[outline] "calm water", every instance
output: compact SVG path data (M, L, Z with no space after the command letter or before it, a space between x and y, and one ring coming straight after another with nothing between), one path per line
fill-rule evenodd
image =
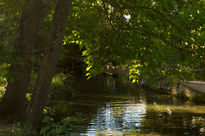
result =
M57 100L52 102L58 110L61 116L65 118L73 118L72 128L68 128L73 133L70 135L93 136L167 136L205 136L205 104L196 105L190 102L178 100L167 95L154 94L151 90L144 90L131 84L112 78L97 78L92 80L86 81L77 80L73 85L73 97L66 100Z

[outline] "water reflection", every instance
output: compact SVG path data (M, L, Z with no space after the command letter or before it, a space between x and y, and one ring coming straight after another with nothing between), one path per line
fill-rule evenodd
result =
M77 88L78 95L75 99L71 100L61 101L54 102L56 108L65 113L64 115L75 116L76 113L81 113L81 117L80 120L84 120L87 122L78 126L76 125L77 130L72 134L81 133L77 135L88 136L159 136L205 136L205 104L197 105L192 103L188 103L180 100L176 100L167 95L162 95L156 94L149 90L145 90L129 84L123 83L112 78L106 79L99 78L94 80L88 81L79 82L75 85ZM74 125L71 127L78 123L73 123ZM81 126L84 129L80 129Z
M146 105L144 101L143 100L137 101L137 102L133 100L128 100L130 101L120 102L122 101L107 102L104 107L101 107L97 109L97 116L96 118L91 120L90 122L90 126L88 128L86 133L80 135L96 136L96 134L100 134L102 133L107 135L112 134L119 135L123 133L120 131L124 131L131 132L141 125L141 122L146 113Z

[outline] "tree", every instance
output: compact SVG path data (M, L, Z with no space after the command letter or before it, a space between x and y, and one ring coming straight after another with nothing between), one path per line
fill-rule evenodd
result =
M40 120L41 113L45 105L52 78L55 73L56 65L57 67L58 58L63 41L65 28L67 21L68 13L71 6L71 1L69 0L60 0L62 1L58 1L56 7L55 12L53 18L51 36L50 34L50 39L48 43L44 54L43 59L34 91L33 93L31 102L27 112L26 120L24 125L27 129L28 128L36 129Z
M111 63L115 66L125 65L130 71L130 78L134 82L142 80L151 77L155 80L167 79L171 78L186 79L192 77L193 70L203 68L205 64L204 53L204 24L205 16L204 3L199 0L186 1L170 0L159 1L157 0L129 1L119 0L76 0L72 2L73 7L69 16L70 23L66 24L69 7L71 5L69 0L51 1L56 8L52 9L49 18L53 20L51 25L48 43L45 41L46 47L37 80L32 97L32 101L28 109L25 123L25 127L37 128L41 112L45 104L51 81L54 74L63 38L64 40L64 45L75 44L84 49L83 54L85 61L88 66L86 70L88 71L87 76L90 77L103 72L106 64ZM49 3L47 0L43 1L39 0L25 0L19 24L17 34L17 38L15 46L14 61L10 62L10 75L8 79L9 84L6 93L1 102L0 107L0 113L7 114L13 114L22 115L24 107L25 93L28 88L30 78L32 63L31 59L40 24L45 14L44 10L48 10L45 5ZM64 37L64 30L66 26L66 36ZM50 26L50 22L46 25Z
M192 71L195 69L202 69L204 65L204 39L202 35L203 34L204 10L204 4L201 0L187 1L171 1L167 0L163 1L152 1L148 0L140 1L105 0L91 1L82 0L77 2L73 9L73 15L74 21L71 23L74 28L72 32L74 38L68 35L68 42L78 43L87 49L82 53L86 58L87 68L89 77L103 72L106 64L111 63L117 66L124 65L130 70L130 78L134 82L143 80L150 76L155 81L163 79L166 80L173 80L196 79L196 75L200 75Z
M21 15L20 22L17 32L17 37L16 42L14 45L15 52L13 54L13 59L11 63L11 65L9 69L8 86L6 92L1 101L0 105L0 109L5 109L0 111L0 114L8 116L9 115L16 116L19 118L23 117L25 109L25 95L29 85L30 78L32 66L31 58L34 45L38 31L39 26L46 12L45 9L46 9L44 4L43 4L41 0L25 0L23 8Z

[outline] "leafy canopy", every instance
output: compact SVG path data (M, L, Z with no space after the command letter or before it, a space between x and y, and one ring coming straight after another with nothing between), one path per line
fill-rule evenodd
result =
M197 0L184 0L180 1L176 0L166 0L162 1L156 0L131 1L119 0L78 0L73 2L73 8L69 17L70 23L67 29L67 34L64 43L75 43L84 49L82 54L86 57L85 61L88 66L86 70L88 71L86 75L90 77L105 71L105 65L111 63L115 66L125 65L130 71L130 78L135 82L151 76L153 80L166 79L191 79L197 78L195 71L203 71L205 64L205 47L204 43L205 39L204 35L205 23L205 5L203 1Z

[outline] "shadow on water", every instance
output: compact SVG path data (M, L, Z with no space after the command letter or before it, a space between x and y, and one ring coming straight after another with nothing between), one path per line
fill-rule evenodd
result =
M145 90L129 83L115 78L107 77L98 77L88 81L80 79L71 84L75 95L75 99L63 100L53 100L49 101L49 105L53 105L57 110L60 116L64 118L69 117L77 117L79 123L73 122L72 126L76 126L76 129L72 129L73 135L92 136L137 136L139 135L146 136L150 135L155 136L165 135L170 136L180 136L184 135L189 136L201 136L205 135L205 105L197 105L179 100L173 98L167 95L159 95L149 90Z

